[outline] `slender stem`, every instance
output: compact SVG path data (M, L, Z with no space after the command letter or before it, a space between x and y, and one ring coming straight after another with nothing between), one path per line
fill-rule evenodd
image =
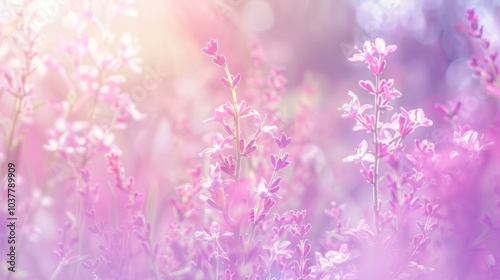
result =
M35 42L36 36L32 37L33 34L30 33L31 28L27 28L28 45L28 49L24 53L24 73L21 74L21 89L20 96L15 95L16 99L16 102L13 120L11 129L5 145L5 161L8 162L10 161L10 154L12 147L13 142L17 124L18 122L22 107L22 103L27 93L27 81L31 73L31 64L34 57L33 46ZM57 269L52 277L54 277L54 275L58 276L63 267L60 262ZM23 236L22 234L19 241L18 252L18 256L21 251L21 245L23 240ZM9 273L6 279L9 280L13 277L13 273ZM25 2L25 6L29 4L29 2Z
M98 103L101 89L103 82L103 77L105 76L104 71L105 70L101 69L99 71L99 76L98 85L96 90L94 94L94 99L93 97L92 104L88 117L88 121L92 123L93 125L94 121L94 118L96 107Z
M22 95L20 98L16 97L16 104L13 119L12 126L9 135L8 139L6 142L6 146L5 150L6 152L6 156L5 158L8 162L10 156L10 152L15 132L17 122L20 114L23 97Z
M247 244L247 250L248 252L251 248L251 244L252 246L253 239L255 232L255 227L256 227L255 223L252 223L250 232Z
M21 77L21 89L20 87L21 92L19 98L16 94L16 103L13 120L12 127L8 139L6 143L6 155L5 160L9 161L9 156L15 132L16 126L18 121L22 106L22 102L27 93L26 84L28 78L31 73L31 64L33 56L33 48L34 40L31 36L31 34L27 34L30 40L29 42L28 49L24 55L24 72Z
M50 280L54 280L58 279L59 275L66 264L66 260L63 258L59 263L56 269L52 275L50 279Z
M78 197L77 195L77 217L76 215L77 221L77 228L78 226L77 232L78 236L77 255L81 257L82 247L82 242L84 242L83 234L83 224L82 226L83 220L83 208L83 198L80 194ZM75 276L74 274L75 279L79 279L80 267L80 265L77 265L75 271Z
M380 115L379 107L377 102L379 91L379 85L380 75L377 74L375 84L374 104L375 112L374 136L375 152L374 172L373 185L373 205L375 220L376 238L378 238L380 232L379 213L380 212L378 200L378 184L379 162L380 158L379 155L380 151L379 150L379 126L378 126Z
M235 86L233 86L233 79L227 65L224 68L227 78L228 81L231 86L231 90L233 101L234 113L235 111L234 120L235 129L236 147L236 164L235 173L234 175L238 181L240 177L241 158L242 158L241 152L240 141L240 123L239 108Z

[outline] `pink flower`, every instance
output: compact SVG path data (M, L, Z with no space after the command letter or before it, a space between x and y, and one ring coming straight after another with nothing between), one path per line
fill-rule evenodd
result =
M382 157L391 154L395 151L402 148L402 144L399 138L399 135L394 130L389 127L385 126L387 127L382 127L379 132L379 156Z
M116 148L112 148L105 156L106 160L108 164L108 172L114 175L116 188L122 191L127 194L129 194L133 186L135 181L133 177L129 177L125 180L125 174L124 169L120 161L121 156L122 154L121 150Z
M280 137L279 138L275 137L274 139L276 144L277 144L280 149L284 149L292 142L292 138L287 136L285 132L282 132Z
M227 78L223 77L220 78L221 82L228 88L236 88L239 83L241 79L241 75L239 74L235 75L237 76L231 76L232 82L232 83L229 82ZM219 65L219 66L224 67L224 66Z
M372 108L372 106L373 105L365 104L361 106L358 98L357 95L350 91L349 91L348 95L351 97L351 101L348 103L343 104L341 108L339 108L339 110L343 110L342 118L346 119L351 118L355 118L360 115L366 110Z
M369 162L374 162L374 158L373 154L369 153L368 152L368 142L364 139L360 144L356 150L356 154L355 155L351 155L343 159L343 162L350 162L361 163L362 161Z
M273 154L270 158L271 160L272 166L274 167L275 171L278 171L284 168L289 165L289 162L287 161L288 157L288 153L285 153L281 158L278 156Z
M208 148L201 152L199 155L203 157L204 156L208 155L212 159L216 158L226 149L233 148L230 144L234 137L231 135L224 138L222 134L218 133L214 135L213 146L212 148Z
M133 196L130 199L130 201L126 206L127 209L131 209L134 211L140 211L143 205L144 199L144 195L138 192L134 192Z
M253 110L253 107L249 106L247 106L247 104L245 100L242 100L238 106L238 110L240 119L243 118L245 118L253 115L256 111Z
M370 41L365 41L362 52L358 47L358 53L353 55L349 60L352 61L363 61L367 63L368 67L373 73L375 75L380 75L385 67L386 63L385 56L393 52L397 49L397 45L391 45L387 46L384 40L380 38L376 38L375 43L368 42ZM378 53L378 57L374 56L375 53Z
M218 50L218 41L214 39L210 39L208 43L206 45L201 51L207 55L207 56L212 57L216 55Z
M478 16L475 12L475 9L473 8L469 8L466 10L467 20L469 21L471 29L469 32L469 35L473 37L480 38L482 37L483 30L483 26L479 26L478 20Z
M363 45L363 50L361 51L356 45L355 47L358 51L359 52L355 54L348 60L355 62L359 62L366 61L366 57L368 56L372 56L375 50L372 45L369 41L365 41Z
M259 204L259 207L256 206L255 208L250 210L250 220L255 224L263 220L265 217L270 211L274 206L276 204L276 200L271 196L269 197L263 198L263 203Z
M401 92L392 88L394 82L393 78L388 80L383 79L380 81L377 99L377 106L378 106L380 110L385 110L389 111L393 109L393 107L389 103L398 98L402 96Z
M397 46L395 45L391 45L387 46L385 40L381 38L377 38L375 39L375 43L374 45L376 50L381 56L385 56L397 50Z
M452 141L454 143L458 146L466 150L473 152L478 153L495 142L491 142L484 144L481 143L484 135L479 136L478 131L468 130L464 132L462 128L460 128L459 131L455 131ZM451 157L455 157L453 156L456 155L456 152L452 152Z
M340 247L338 251L330 251L325 254L326 259L328 259L328 263L331 264L340 264L348 261L358 256L358 252L351 252L348 247L348 244L343 243Z
M416 151L425 156L433 156L435 153L435 144L426 139L422 140L424 141L415 140L415 144L416 146L415 151Z
M223 180L221 171L222 171L221 167L219 163L214 164L216 165L210 165L208 173L208 178L202 182L203 187L211 189L209 190L211 191L215 191L218 187L228 183L230 182L227 180Z
M270 262L274 261L275 260L280 257L290 258L292 257L291 250L287 249L291 242L286 240L280 241L282 240L276 240L273 244L272 246L265 245L264 244L263 249L269 251L270 255L271 255Z
M265 122L267 118L267 115L263 116L265 117L263 119L258 112L254 110L253 113L254 118L256 125L258 129L258 133L265 133L270 135L273 136L273 134L277 132L278 129L277 126L268 126L264 125Z
M284 72L283 68L278 68L276 67L271 69L269 78L268 79L268 83L272 89L274 89L279 92L284 92L286 89L285 85L286 87L287 80L283 73Z
M261 180L257 187L250 188L248 189L258 194L261 198L265 198L272 197L281 198L281 196L277 195L276 192L278 192L280 188L279 184L282 178L278 177L273 183L272 185L269 185L265 179L261 177Z
M375 115L373 114L366 114L364 115L357 115L356 118L356 123L353 128L353 131L366 130L368 134L375 131ZM380 126L380 121L379 124Z
M212 122L210 121L218 122L222 124L224 124L224 119L228 114L224 106L226 105L221 105L215 109L214 117L212 117L203 121L204 122ZM234 114L234 111L233 112Z
M371 81L367 80L360 80L359 82L359 86L366 90L370 93L374 94L375 92L375 87Z
M413 132L416 128L421 127L427 127L432 126L433 122L425 117L425 113L421 108L413 110L407 111L401 106L401 114L394 114L392 118L392 127L399 133L401 137L405 137Z
M214 221L212 221L209 232L205 231L195 231L194 235L197 240L206 241L216 240L220 237L221 233L221 227L219 223ZM223 235L221 236L231 236L234 234L229 232L225 232L221 234Z
M226 60L224 56L225 55L222 55L216 54L214 58L212 60L215 64L221 67L225 67L226 65Z
M305 235L311 230L312 226L311 224L297 226L301 223L297 223L298 225L292 228L291 229L290 231L293 235L299 239L304 239Z

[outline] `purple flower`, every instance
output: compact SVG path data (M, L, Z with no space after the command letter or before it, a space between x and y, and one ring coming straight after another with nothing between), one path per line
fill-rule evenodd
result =
M285 132L282 132L279 138L277 137L274 138L275 142L278 146L280 149L284 149L292 142L292 138L287 136Z
M225 55L221 55L217 54L212 60L215 64L221 67L225 67L226 65L226 60L224 56Z
M391 53L396 51L397 50L397 46L395 45L391 45L387 46L385 40L381 38L377 38L375 39L375 43L374 45L377 52L382 56L386 56Z
M256 224L257 223L263 220L265 217L270 211L274 206L276 204L276 200L271 196L270 197L262 198L262 203L259 203L255 208L250 210L250 221L251 221Z
M280 241L281 240L276 240L273 244L272 246L266 245L263 246L263 249L269 251L270 255L271 255L270 262L274 261L280 257L290 258L292 257L291 250L287 249L291 242L286 240Z
M226 105L221 105L215 109L214 117L212 117L203 121L204 122L212 122L210 121L218 122L222 124L226 124L224 123L224 119L228 114L224 106Z
M277 155L272 154L270 158L273 168L274 166L275 171L278 171L284 168L289 165L289 162L287 161L288 157L288 153L286 153L281 157L280 157Z
M320 267L324 270L331 270L338 266L336 265L342 264L351 260L359 256L358 252L350 250L348 244L344 243L340 246L339 251L329 251L325 253L325 257L319 257L319 263Z
M421 127L426 127L430 126L434 123L425 117L425 113L421 108L413 110L407 111L401 106L401 114L394 114L392 118L392 128L399 133L400 137L405 137L412 133L416 128Z
M364 89L370 93L374 94L376 91L375 92L375 87L371 81L367 80L360 80L359 82L359 86Z
M241 79L241 75L239 74L235 75L237 76L231 76L232 83L229 82L227 78L223 77L220 78L222 83L228 88L236 88L239 83Z
M435 104L435 109L446 119L451 119L457 115L461 107L462 103L459 101L457 102L448 102L448 106L441 104Z
M219 157L225 149L227 149L232 148L231 143L233 141L234 137L231 135L224 138L222 134L218 133L214 135L213 146L212 148L208 148L203 151L198 155L203 156L210 155L208 156L212 159Z
M355 155L351 155L343 159L343 162L354 162L358 164L362 162L362 161L369 162L374 162L374 156L372 153L368 153L368 142L364 139L359 145L357 149L356 148L356 153Z
M469 21L471 29L469 32L469 35L476 38L481 38L483 33L483 26L479 26L479 18L477 14L475 13L475 9L473 8L469 8L466 10L467 20Z
M114 148L108 152L105 156L108 164L108 172L114 175L115 179L115 186L120 190L128 194L130 193L131 189L134 184L134 177L129 177L125 180L124 169L120 161L121 154L122 154L121 150Z
M212 57L216 55L218 50L218 41L214 39L210 39L208 43L206 45L201 51L207 55L207 56Z
M308 232L309 232L312 227L311 223L306 225L303 225L297 226L291 229L292 234L296 236L299 239L303 239Z
M197 240L206 241L216 240L221 236L219 235L226 236L231 236L234 234L230 232L223 232L221 235L221 227L219 223L215 221L212 221L209 232L205 231L197 231L193 234Z
M466 150L471 152L478 153L483 150L487 147L493 144L493 142L489 142L485 144L481 143L484 135L479 136L479 132L471 130L464 131L465 129L460 128L459 131L455 131L453 137L452 142L458 146ZM456 152L452 152L451 157L454 157L456 154Z
M363 46L363 51L356 47L358 49L358 53L355 54L348 60L353 61L361 61L367 63L368 67L374 75L380 75L385 67L386 63L385 56L397 50L397 45L391 45L387 46L385 41L381 38L377 38L374 44L366 40ZM375 52L379 54L379 57L374 56Z
M280 188L279 184L281 180L280 176L278 178L274 180L272 185L269 185L267 181L263 177L257 187L251 188L248 189L258 194L261 198L265 198L272 197L280 198L282 197L276 194L276 193Z
M203 185L205 188L209 188L212 192L213 191L218 188L218 187L228 183L228 181L227 180L223 180L221 170L222 172L221 167L219 163L218 162L214 165L210 165L207 179L203 181Z
M144 195L138 192L134 192L134 193L130 199L130 201L126 206L127 209L131 209L135 211L140 211L142 207L144 200Z
M343 104L341 108L339 108L339 110L343 110L342 118L346 119L351 118L356 118L362 114L365 110L372 108L372 105L366 104L365 104L361 106L358 98L357 95L350 91L349 91L348 95L351 97L351 101L348 103Z
M240 118L245 118L254 115L256 112L253 108L252 106L247 106L247 104L245 100L242 100L238 106L238 110Z
M262 132L271 135L272 137L274 133L278 130L277 126L273 125L264 125L265 122L267 118L267 115L264 116L264 118L261 118L260 114L256 111L254 109L253 114L254 118L257 128L258 126L259 133Z

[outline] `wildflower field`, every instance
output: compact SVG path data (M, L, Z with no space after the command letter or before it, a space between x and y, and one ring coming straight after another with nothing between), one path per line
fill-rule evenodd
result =
M52 280L245 279L346 279L383 280L396 279L467 280L500 279L500 28L500 0L154 0L0 0L0 279Z

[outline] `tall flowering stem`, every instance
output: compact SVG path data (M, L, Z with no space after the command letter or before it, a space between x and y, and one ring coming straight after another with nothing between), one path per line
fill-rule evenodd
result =
M5 141L5 161L12 160L10 157L11 150L15 148L17 144L15 140L15 135L16 129L24 114L30 111L31 104L29 100L33 92L33 85L29 82L30 76L36 71L33 67L33 60L37 57L38 53L36 49L40 44L38 36L30 27L33 19L28 15L28 11L31 7L31 1L25 1L19 8L20 10L17 14L18 26L21 31L13 35L13 40L16 46L22 51L21 66L12 66L4 71L3 75L7 83L7 91L15 97L15 104L13 114L11 127Z
M374 95L374 104L361 104L356 94L349 92L351 99L350 103L345 104L339 109L344 111L342 117L348 119L354 119L356 123L353 128L354 131L363 130L373 135L374 152L370 152L368 142L364 139L357 148L357 154L345 157L344 162L354 162L360 166L362 175L372 187L373 193L373 207L375 219L375 227L376 239L378 239L381 231L380 215L379 185L381 180L380 171L381 160L403 150L402 140L418 127L424 127L432 125L432 121L427 119L422 109L408 111L401 107L401 113L394 113L390 122L381 122L381 112L394 110L390 102L401 97L401 93L393 88L394 80L380 79L386 64L386 56L398 48L394 45L387 46L383 39L377 38L374 43L366 41L362 50L357 48L358 52L348 60L365 62L375 77L375 82L364 80L359 81L359 86L370 94ZM372 112L364 112L371 109Z
M211 39L202 50L203 53L212 58L213 62L220 67L224 69L227 78L221 77L221 82L227 87L231 90L233 102L232 114L234 119L234 135L236 142L235 146L236 152L236 164L234 172L234 176L238 181L240 177L241 162L242 154L242 148L240 129L240 107L238 104L236 89L238 84L241 79L241 75L232 76L228 66L224 55L218 53L218 41L214 39Z
M394 52L397 48L395 45L386 46L384 39L377 38L374 44L367 41L364 45L362 50L358 49L359 52L349 59L351 61L362 61L367 63L368 67L375 76L375 86L369 81L360 81L359 85L370 93L374 95L374 102L373 106L375 115L365 116L364 125L362 120L358 121L366 128L368 133L372 132L375 146L375 152L373 155L373 168L368 176L372 186L373 194L373 206L375 221L375 230L377 238L380 232L380 224L379 220L380 212L378 189L379 177L380 152L379 134L380 136L380 112L382 103L387 104L390 100L386 94L385 98L381 95L380 84L380 76L386 64L385 57L390 53ZM373 56L378 52L378 57Z
M374 95L375 120L374 125L375 125L374 130L375 131L373 135L374 137L375 151L374 158L375 156L374 167L375 173L374 171L373 186L373 204L375 223L376 236L379 236L380 228L380 224L379 219L380 211L378 195L378 185L379 177L378 179L380 159L379 154L379 129L380 109L377 103L377 99L379 92L379 85L380 75L376 75L375 82L375 88L376 92Z
M235 173L234 175L238 180L240 176L241 160L242 156L240 144L240 137L241 139L240 130L240 116L238 103L236 89L236 85L232 75L231 74L229 68L226 63L224 68L227 78L228 83L231 90L233 100L234 114L235 135L236 139L236 156L237 154Z
M240 75L232 76L226 62L225 57L217 52L218 44L216 40L210 40L202 50L218 66L224 69L226 75L220 78L221 83L232 91L232 100L216 108L214 116L204 121L220 123L226 135L215 133L213 140L213 146L205 149L199 155L209 157L211 161L206 179L201 181L200 198L216 211L212 211L210 228L203 231L197 231L193 234L197 240L209 242L211 246L207 248L207 263L211 268L204 275L214 272L213 278L218 280L223 270L227 279L263 275L276 272L272 268L284 269L282 265L289 256L288 249L289 241L274 240L266 229L270 214L278 199L282 198L279 194L281 179L279 172L289 165L289 154L285 152L286 147L292 143L292 139L283 132L278 136L274 136L278 129L275 125L266 125L267 115L262 116L243 100L237 101L236 87L241 79ZM273 153L268 146L258 151L259 137L268 134L278 147L278 153ZM248 158L254 168L246 170L241 168L241 159L244 157ZM240 129L240 121L246 118L254 128ZM259 267L249 265L258 259L266 260ZM264 155L271 153L269 159L271 166L267 169ZM233 119L232 123L226 120Z
M474 76L480 79L482 84L492 93L500 96L500 76L499 69L496 63L498 52L491 50L490 46L491 44L489 39L484 36L483 31L483 26L479 24L479 17L474 8L468 8L466 12L467 19L470 25L469 34L472 38L478 39L486 55L481 58L474 57L470 59L469 64L470 68L474 71Z

